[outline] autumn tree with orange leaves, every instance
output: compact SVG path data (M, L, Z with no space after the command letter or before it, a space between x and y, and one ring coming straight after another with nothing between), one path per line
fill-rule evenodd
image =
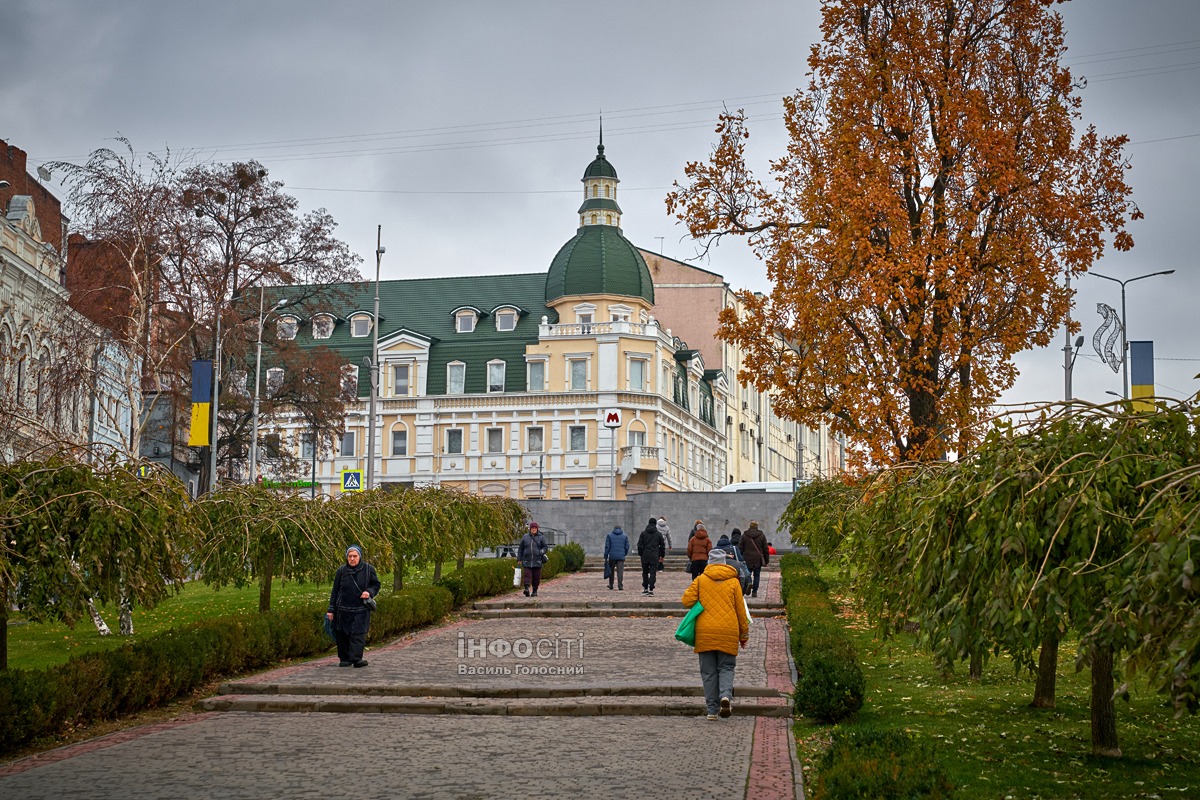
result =
M761 390L778 389L772 401L778 414L809 425L825 419L874 462L922 461L971 450L984 412L1016 378L1013 354L1048 342L1067 317L1072 299L1063 279L1084 274L1109 243L1120 251L1133 247L1125 222L1141 217L1126 181L1125 136L1101 137L1092 126L1077 133L1081 104L1071 72L1060 63L1065 51L1062 20L1047 0L829 0L823 4L822 41L811 49L809 85L783 100L789 147L770 167L774 185L761 183L746 165L747 120L743 112L722 115L711 159L687 164L685 180L667 198L668 208L708 245L727 235L741 235L766 264L773 289L767 297L741 291L742 315L729 308L721 316L721 336L744 348L743 375Z

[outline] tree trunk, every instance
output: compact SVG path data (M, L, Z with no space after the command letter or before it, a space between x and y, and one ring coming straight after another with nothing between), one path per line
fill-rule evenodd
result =
M88 598L87 603L88 610L94 624L101 636L106 636L111 635L111 630L97 609L92 598Z
M1038 671L1034 697L1030 707L1039 708L1054 708L1056 703L1055 697L1056 691L1056 677L1058 658L1059 639L1057 629L1049 629L1043 638L1039 656Z
M118 608L119 606L119 631L122 636L130 636L134 635L134 626L132 616L132 601L129 595L123 567L121 567L119 577L120 583Z
M465 566L465 556L460 556L457 562L457 570L462 571Z
M436 561L432 580L435 583L440 579L441 575L442 567L442 561Z
M977 649L972 652L970 657L969 678L973 681L978 682L982 680L983 666L983 656L981 650Z
M403 590L403 585L404 573L406 564L402 556L396 555L393 576L393 590L398 591Z
M1115 720L1113 668L1113 652L1110 646L1095 646L1092 651L1091 668L1091 730L1093 755L1103 757L1120 757L1122 754L1118 744Z
M268 613L271 608L271 596L275 555L273 554L267 556L259 571L260 592L259 603L259 613Z
M7 595L7 584L0 578L0 671L4 671L8 669L8 636L7 629L9 610L9 599Z

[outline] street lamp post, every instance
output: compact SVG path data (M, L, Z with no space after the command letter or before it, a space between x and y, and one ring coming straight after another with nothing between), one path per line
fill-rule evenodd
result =
M1126 315L1126 285L1135 281L1155 276L1173 274L1176 270L1171 269L1146 274L1125 280L1121 280L1093 272L1089 273L1095 277L1118 283L1121 287L1121 340L1123 379L1123 395L1126 400L1130 399L1130 391L1128 365L1129 360Z
M376 410L379 380L379 356L378 345L379 339L380 271L381 259L386 250L381 244L381 224L377 229L377 262L373 317L373 338L372 355L370 359L370 393L368 415L368 460L365 487L368 491L374 488L375 465L375 456Z
M264 301L265 287L260 287L260 314L256 347L255 378L252 408L252 433L250 447L248 483L254 483L256 474L259 420L262 337L266 317L286 304L288 299L284 298L276 302L270 310L264 312Z

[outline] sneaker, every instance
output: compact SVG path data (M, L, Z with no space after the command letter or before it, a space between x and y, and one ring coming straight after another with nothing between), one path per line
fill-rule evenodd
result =
M654 592L653 590L649 590L645 593L649 596L654 596Z
M710 721L714 721L718 720L718 715L716 714L709 714L706 716L706 720Z
M647 591L649 590L643 589L641 593L642 595L646 595L650 592Z
M757 598L757 591L753 591L751 594L752 599L753 598Z
M531 595L532 597L536 597L538 596L538 592L536 590L534 591L533 591Z
M720 707L719 716L722 718L729 718L731 715L731 702L729 698L722 697L720 701Z
M360 660L353 663L354 668L362 668L367 667L369 662L365 660Z

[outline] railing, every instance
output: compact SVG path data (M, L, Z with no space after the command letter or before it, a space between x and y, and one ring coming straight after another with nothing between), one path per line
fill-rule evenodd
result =
M660 452L661 448L657 447L639 446L634 445L620 448L622 459L631 458L637 459L656 460L660 459Z

